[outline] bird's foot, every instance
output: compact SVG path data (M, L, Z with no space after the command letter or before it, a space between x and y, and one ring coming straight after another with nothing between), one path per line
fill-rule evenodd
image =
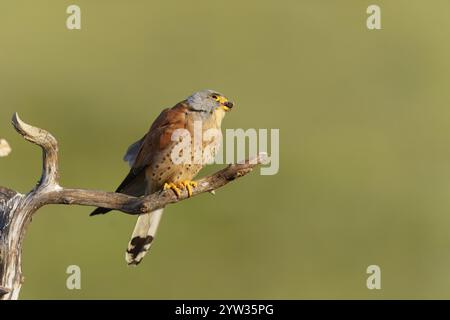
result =
M179 187L181 189L187 189L188 195L190 198L192 195L192 188L194 188L197 186L197 182L189 180L184 180L178 183L177 182L177 187Z
M174 193L178 196L176 197L180 197L181 193L181 191L177 185L173 183L165 183L163 189L163 190L167 190L170 189L174 191Z

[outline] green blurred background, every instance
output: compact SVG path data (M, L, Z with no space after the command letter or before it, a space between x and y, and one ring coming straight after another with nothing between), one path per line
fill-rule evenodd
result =
M421 1L375 1L382 9L382 31L369 31L366 27L366 8L374 1L302 1L294 0L272 1L207 0L195 1L33 1L7 0L0 2L0 137L6 138L14 149L10 156L0 159L0 184L25 192L33 187L40 175L40 150L17 135L9 124L12 113L17 110L24 120L49 130L59 139L63 186L113 190L129 170L121 158L128 145L143 135L162 108L169 107L198 89L213 88L232 98L238 104L225 120L224 128L280 128L280 172L274 176L260 176L257 172L218 191L215 197L206 194L168 207L152 251L137 268L126 266L124 252L136 218L116 212L95 218L87 216L91 208L74 206L52 206L41 209L30 226L24 246L24 284L21 295L22 299L130 298L145 299L164 298L450 298L450 123L449 56L450 4L449 0ZM65 26L67 6L74 3L82 8L82 31L68 31ZM65 268L73 263L82 267L82 290L67 290ZM373 264L381 266L382 290L366 289L366 267Z

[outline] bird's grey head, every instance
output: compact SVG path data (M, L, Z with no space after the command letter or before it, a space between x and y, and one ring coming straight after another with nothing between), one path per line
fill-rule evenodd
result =
M225 96L216 91L207 89L208 90L202 90L197 92L193 94L187 98L187 102L190 108L194 111L211 113L217 109L221 109L225 111L229 111L233 106L233 102L229 101Z

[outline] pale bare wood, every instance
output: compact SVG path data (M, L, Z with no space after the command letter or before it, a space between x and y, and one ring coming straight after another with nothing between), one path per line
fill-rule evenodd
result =
M48 131L29 125L22 121L16 113L13 117L12 122L15 129L27 140L41 147L43 151L43 168L40 180L33 190L26 194L21 194L13 190L0 186L0 300L17 299L23 282L21 267L22 243L26 232L27 226L31 221L32 216L40 207L51 204L80 205L102 207L118 210L130 214L142 214L188 198L187 191L183 190L179 199L171 190L161 191L145 197L138 198L118 193L92 190L62 188L59 184L58 157L58 142ZM193 196L206 192L212 192L232 181L249 173L256 165L267 162L267 157L265 153L261 153L256 157L239 164L230 165L224 169L197 181L198 185L193 191Z
M11 152L11 148L8 142L4 139L0 139L0 157L4 157L8 156Z

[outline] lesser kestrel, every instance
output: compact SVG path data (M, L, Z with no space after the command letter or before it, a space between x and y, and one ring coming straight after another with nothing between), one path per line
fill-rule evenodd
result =
M206 161L213 159L219 148L221 140L221 123L226 111L230 111L234 104L221 94L211 90L203 90L193 94L173 107L162 111L158 118L154 121L146 135L128 148L124 158L130 165L131 169L128 175L115 191L137 197L150 194L163 189L172 189L178 196L181 189L187 189L189 196L197 184L192 180L202 168ZM154 238L164 210L159 209L147 214L143 214L139 216L126 252L126 260L128 264L139 264L152 244ZM194 145L195 139L188 140L190 144L191 155L187 161L174 161L174 150L176 150L176 156L182 156L182 149L176 149L179 142L174 136L181 129L185 129L194 138L194 127L201 127L201 137L207 130L216 129L220 136L213 139L202 140L200 144L202 154L201 161L193 161L199 145ZM104 214L111 209L97 208L90 215Z

